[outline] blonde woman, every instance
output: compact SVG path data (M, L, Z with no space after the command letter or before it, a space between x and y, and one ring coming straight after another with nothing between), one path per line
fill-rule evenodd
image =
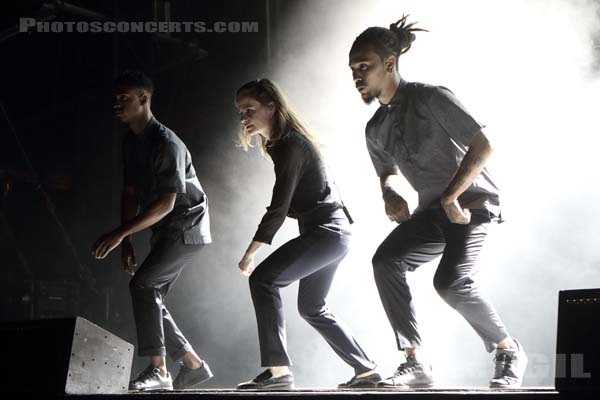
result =
M269 79L248 82L237 91L236 102L242 126L240 138L245 151L257 138L263 153L273 160L276 178L271 203L239 265L241 273L249 276L249 283L257 320L262 367L268 368L252 380L239 385L237 389L258 389L265 390L293 388L294 378L289 368L292 364L286 348L286 335L280 289L299 280L298 309L301 316L319 332L340 358L354 369L355 374L351 380L338 386L342 388L374 387L382 379L375 370L376 366L362 350L344 323L331 313L326 304L326 298L338 266L348 252L350 239L350 222L337 190L329 176L317 143L287 103L280 89ZM255 268L254 257L260 248L270 243L287 216L298 220L300 235L281 246Z

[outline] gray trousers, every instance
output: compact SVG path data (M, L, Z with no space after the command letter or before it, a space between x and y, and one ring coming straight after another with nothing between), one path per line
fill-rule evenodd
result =
M411 293L406 278L406 272L414 270L421 265L441 255L441 260L434 276L434 286L439 295L453 308L463 316L481 338L488 352L493 351L499 342L509 335L490 301L480 291L474 281L475 268L478 256L487 234L490 217L474 210L470 225L451 224L443 209L431 209L412 215L409 220L400 224L380 245L373 258L374 276L385 311L394 331L399 349L410 348L419 348L421 344Z
M348 327L331 313L326 304L326 297L329 291L338 266L348 251L350 236L325 227L318 227L286 243L275 251L257 267L250 277L249 283L256 315L261 356L262 367L292 365L286 346L286 332L280 292L280 288L287 286L295 281L300 279L298 294L298 310L303 319L316 329L338 355L359 374L374 369L376 365L369 359L353 337Z
M138 356L164 356L168 354L176 362L193 348L181 332L164 304L164 300L182 271L186 266L193 263L204 245L184 244L181 235L165 232L154 234L150 253L136 272L129 285L137 331L138 347Z

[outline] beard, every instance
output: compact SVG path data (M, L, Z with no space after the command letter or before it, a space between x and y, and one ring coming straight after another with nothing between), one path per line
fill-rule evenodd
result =
M366 93L361 93L361 97L364 103L368 105L372 103L379 95L381 93L375 93L371 91L370 91Z

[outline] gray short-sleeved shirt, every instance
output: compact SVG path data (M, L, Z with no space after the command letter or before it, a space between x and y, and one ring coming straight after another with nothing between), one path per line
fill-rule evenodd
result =
M439 200L457 170L474 136L483 126L474 119L448 88L401 80L398 90L388 105L382 105L367 124L366 131L367 147L377 174L381 177L401 172L418 194L419 202L416 212L431 208L440 207ZM499 190L485 168L469 188L458 198L461 206L474 210L486 210L497 216L500 215Z
M130 132L126 135L123 146L124 175L125 183L134 187L139 205L142 211L157 199L160 194L169 193L177 193L174 209L161 220L152 226L153 232L164 231L170 231L176 234L181 234L185 244L205 244L211 242L210 225L208 209L208 200L196 175L190 154L184 143L177 137L175 133L152 117L148 124L140 134L136 135Z

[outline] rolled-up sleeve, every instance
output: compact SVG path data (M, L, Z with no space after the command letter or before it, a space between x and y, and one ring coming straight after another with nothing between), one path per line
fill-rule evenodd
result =
M271 244L274 236L285 220L289 212L291 202L300 178L304 160L304 152L300 144L290 142L278 144L278 148L271 155L273 160L276 180L273 190L271 202L264 215L254 236L254 240L263 243Z
M156 156L155 163L156 188L158 193L185 193L185 171L186 149L173 142L166 142L160 146Z
M469 146L474 136L484 126L476 121L450 90L441 86L436 87L432 87L426 92L426 96L424 102L433 117L450 137L459 143L465 146Z

